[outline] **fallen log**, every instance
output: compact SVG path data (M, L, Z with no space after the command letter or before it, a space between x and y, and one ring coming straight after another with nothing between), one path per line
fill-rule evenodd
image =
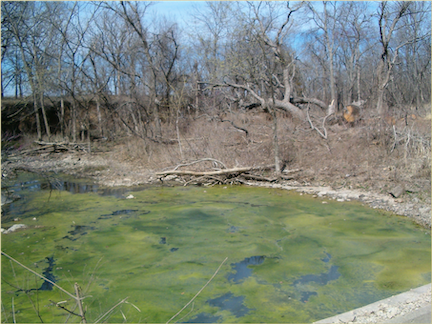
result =
M275 166L273 165L269 166L249 167L238 168L226 169L214 171L208 171L204 172L196 171L186 171L172 170L160 172L158 172L155 174L161 176L168 175L180 175L203 176L226 175L232 174L241 173L257 170L261 170L270 168Z
M41 146L41 147L34 149L28 150L29 152L22 151L22 153L29 153L33 151L39 151L51 149L53 151L51 152L66 151L86 151L90 148L88 143L81 143L59 142L53 142L35 141L35 143Z

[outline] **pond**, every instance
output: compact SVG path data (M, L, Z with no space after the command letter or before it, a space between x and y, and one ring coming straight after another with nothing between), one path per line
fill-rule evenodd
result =
M184 306L205 286L199 295L173 322L256 322L306 323L335 315L431 282L431 233L408 219L365 207L359 202L342 203L281 190L235 186L195 187L151 187L131 189L103 190L86 181L57 176L49 181L32 174L22 173L8 188L3 187L2 192L11 191L22 197L3 207L2 228L8 228L16 223L28 225L25 229L2 235L2 251L73 293L75 281L81 286L88 322L93 322L125 297L130 304L123 304L113 310L107 322L166 322ZM65 322L68 314L53 303L58 303L75 312L75 302L55 287L2 256L2 315L3 321L30 322ZM72 316L68 322L79 322L80 318ZM209 280L227 257L213 279Z

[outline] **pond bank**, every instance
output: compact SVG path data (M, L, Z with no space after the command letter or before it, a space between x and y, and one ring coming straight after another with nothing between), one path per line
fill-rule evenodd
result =
M99 185L108 187L135 186L146 184L162 184L155 174L158 170L150 170L135 164L110 158L105 154L74 154L66 153L64 154L57 154L34 156L17 156L2 161L2 180L11 177L16 170L22 170L36 172L49 172L64 173L79 177L89 178ZM388 194L343 187L337 188L330 187L331 180L320 177L319 186L297 179L287 181L283 180L276 183L271 183L260 181L247 181L247 185L298 191L307 194L314 195L318 198L326 198L341 201L357 200L375 209L380 209L411 218L416 223L426 228L431 228L431 208L430 204L422 202L414 194L409 196L395 198ZM170 181L163 183L167 185L180 185L174 176Z

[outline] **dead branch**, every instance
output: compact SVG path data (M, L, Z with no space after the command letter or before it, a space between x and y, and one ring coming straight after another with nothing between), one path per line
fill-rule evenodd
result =
M244 132L245 132L245 133L247 137L249 132L247 130L236 125L230 120L225 120L221 119L221 122L230 122L234 128L235 128Z
M75 316L81 317L81 315L73 312L60 304L63 302L59 302L57 303L50 299L49 299L52 303L56 305L56 307L58 307Z
M260 170L270 168L275 166L273 165L271 166L250 167L238 168L228 169L224 170L212 171L203 172L195 171L184 171L172 170L160 172L156 172L156 175L162 176L175 174L173 175L182 175L203 176L225 175L248 172L255 170Z
M174 171L181 167L186 166L192 165L197 163L207 161L211 161L217 163L218 163L223 167L221 168L226 169L226 167L221 161L211 158L205 158L198 160L190 162L191 163L180 164L176 166L173 170Z
M277 180L277 178L272 178L274 179L267 178L260 176L249 174L242 174L241 176L246 179L255 180L271 182L273 182Z
M324 133L322 133L319 129L314 126L310 118L309 113L309 104L308 107L306 111L307 117L307 119L312 129L317 131L319 135L323 137L325 139L327 139L327 131L325 127L325 123L327 118L331 115L331 113L326 115L323 120L322 126Z
M203 179L213 179L221 183L225 183L226 182L221 179L213 176L201 176L203 177L194 178L188 181L183 185L186 186L191 183L193 182L197 182Z
M285 174L297 172L301 171L301 169L294 169L292 170L283 170L282 173L287 173Z

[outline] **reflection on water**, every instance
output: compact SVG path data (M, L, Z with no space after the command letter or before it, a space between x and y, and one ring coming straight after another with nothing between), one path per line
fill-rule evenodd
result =
M55 264L54 257L47 257L46 259L48 263L48 264L47 268L44 269L43 276L49 280L55 283L56 283L56 278L53 274L52 272ZM53 289L53 285L52 283L45 280L44 281L42 285L39 289L40 290L45 291L49 291Z

